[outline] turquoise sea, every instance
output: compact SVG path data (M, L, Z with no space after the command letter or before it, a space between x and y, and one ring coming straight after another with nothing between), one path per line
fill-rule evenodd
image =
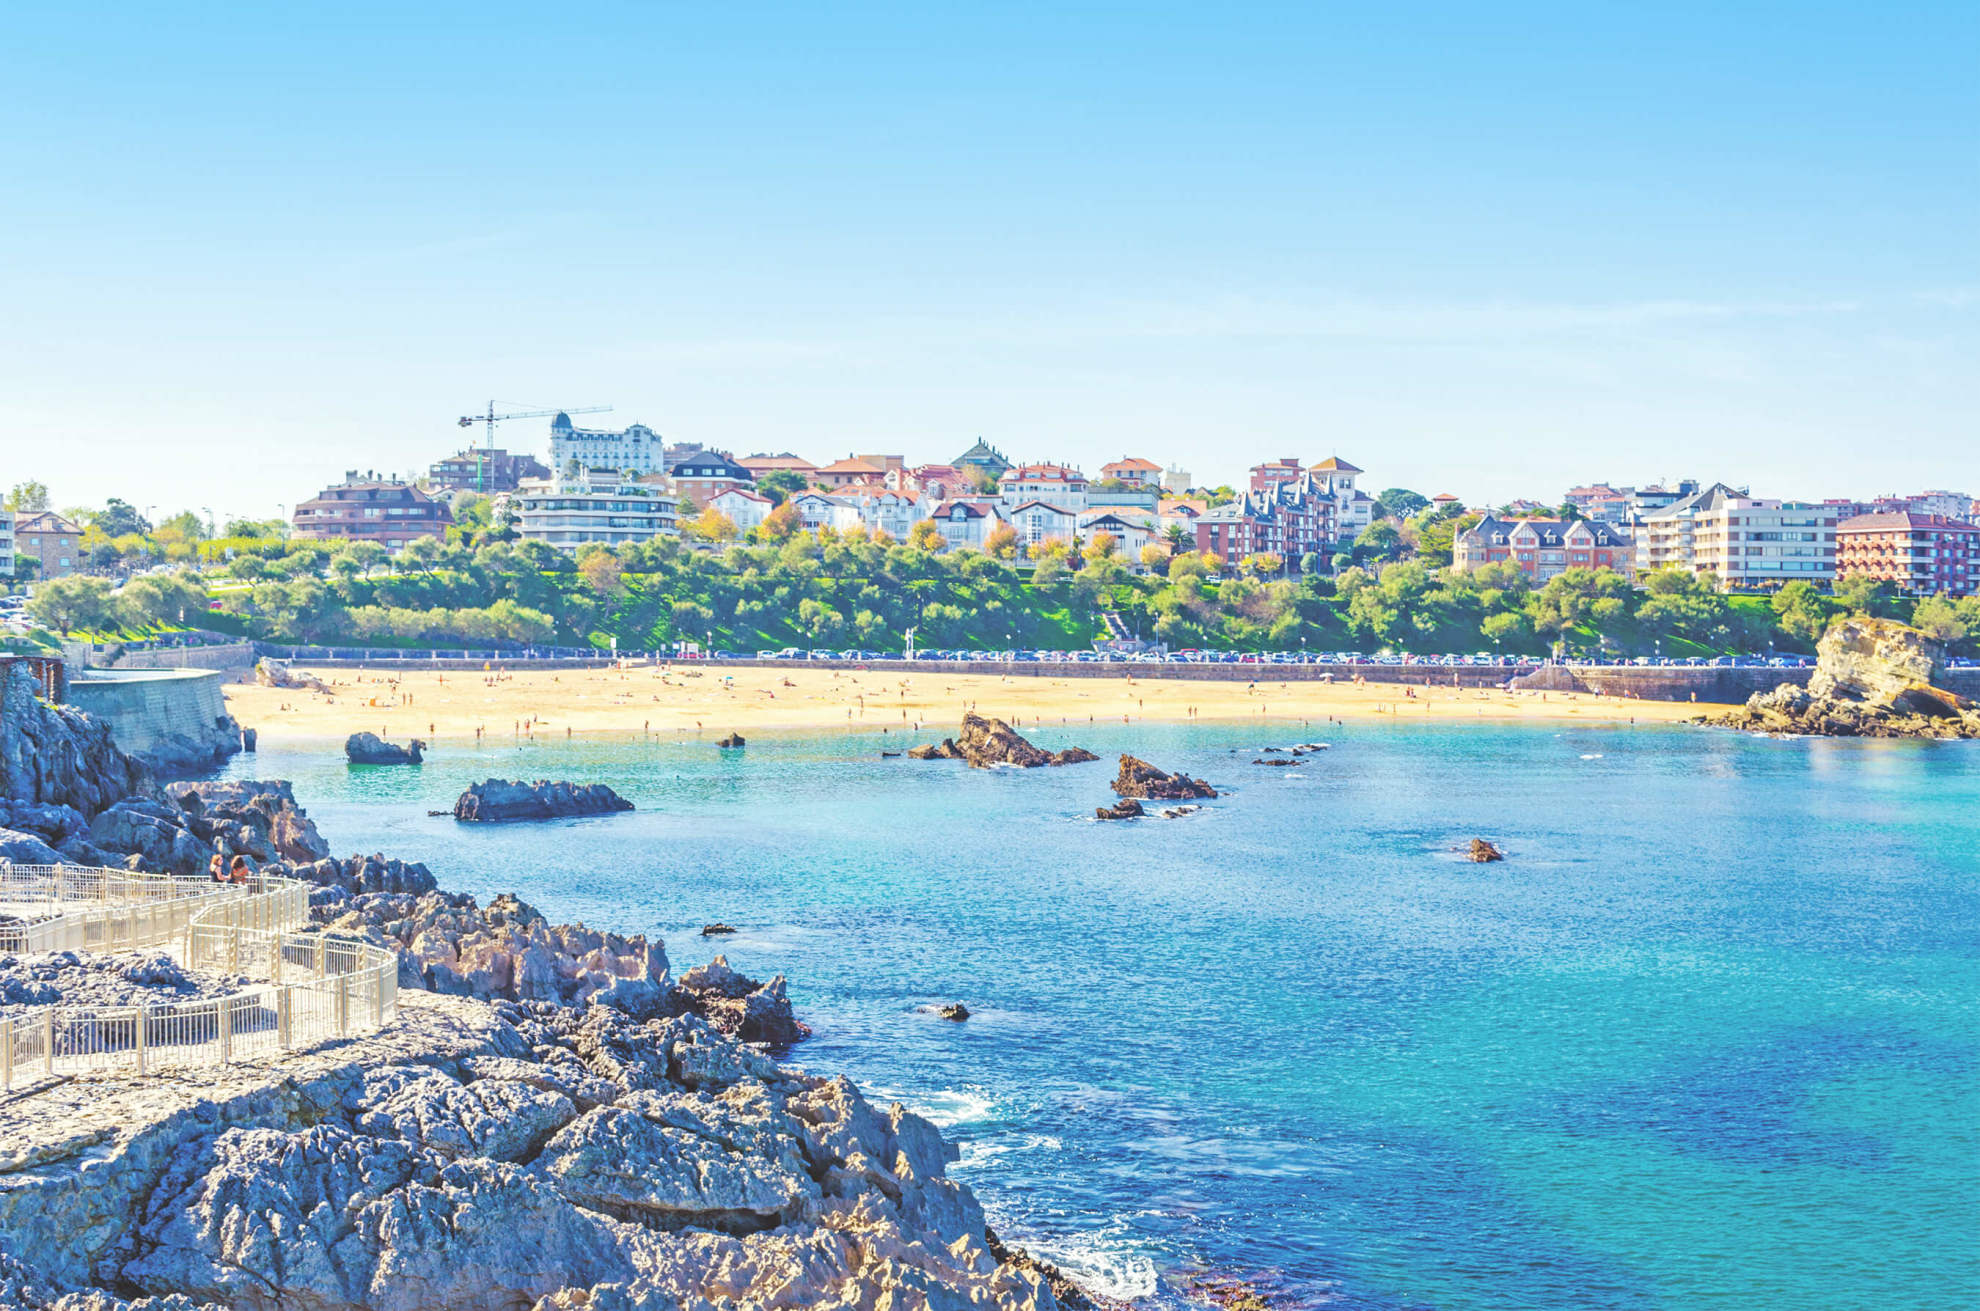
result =
M1778 741L1695 729L1357 726L1299 728L1095 726L1035 736L1204 774L1229 793L1190 819L1097 825L1113 762L1024 772L880 758L874 735L760 737L730 754L701 739L442 748L418 769L350 768L329 752L268 749L234 763L236 776L288 777L338 853L375 850L428 861L444 885L487 895L512 889L553 917L664 935L677 970L722 951L750 974L783 972L816 1037L791 1058L928 1112L962 1145L958 1174L979 1191L999 1227L1114 1293L1170 1303L1196 1267L1258 1279L1290 1305L1381 1309L1954 1308L1980 1301L1980 744ZM541 827L469 828L425 815L487 775L605 781L638 803L637 814ZM1318 737L1333 748L1285 770L1252 765L1258 747ZM1478 867L1451 854L1474 834L1498 841L1510 859ZM975 1013L958 1026L919 1009L955 999ZM744 930L715 946L694 934L713 919Z

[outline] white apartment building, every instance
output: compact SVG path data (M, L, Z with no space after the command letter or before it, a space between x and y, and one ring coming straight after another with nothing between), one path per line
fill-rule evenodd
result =
M1173 496L1181 496L1194 485L1191 473L1172 463L1160 476L1160 486L1162 491Z
M497 499L513 510L519 535L572 553L593 542L615 547L677 533L677 498L665 486L627 480L615 473L581 468L574 473L556 472L548 479L524 479L516 491Z
M1754 497L1720 483L1713 485L1645 515L1636 533L1636 559L1638 574L1669 567L1695 573L1713 572L1727 589L1774 588L1791 581L1805 581L1826 587L1835 577L1837 511L1832 507Z
M1374 520L1375 499L1356 487L1355 478L1364 471L1337 457L1330 457L1311 466L1307 471L1318 483L1324 494L1334 502L1332 540L1352 543Z
M897 540L905 540L914 524L928 517L934 502L925 495L869 485L858 485L842 489L836 496L855 509L860 523L872 534L886 533Z
M1694 534L1694 570L1715 573L1728 590L1773 589L1792 581L1806 581L1826 588L1835 581L1837 512L1833 509L1801 502L1738 497L1698 518Z
M1047 541L1056 540L1070 544L1077 532L1080 516L1076 511L1040 500L1032 500L1010 509L1007 514L1021 544L1029 551Z
M775 507L769 497L743 488L728 488L705 501L705 507L714 509L735 523L739 532L746 534L762 524Z
M998 504L985 500L946 502L936 507L929 517L941 533L949 549L970 548L981 550L998 524L1004 521Z
M11 584L16 566L15 547L15 533L16 517L14 512L0 509L0 584Z
M804 492L791 498L790 503L795 506L801 517L802 526L805 530L816 532L824 527L843 532L860 525L861 521L858 507L850 501L823 492Z
M663 439L643 424L635 424L621 431L579 429L573 426L567 414L559 413L552 420L550 432L550 464L553 474L565 470L573 460L585 469L606 469L644 474L666 471Z
M1077 513L1088 508L1088 480L1078 471L1065 466L1042 464L1018 466L1006 471L999 482L999 494L1005 510L1014 510L1027 502L1036 500Z

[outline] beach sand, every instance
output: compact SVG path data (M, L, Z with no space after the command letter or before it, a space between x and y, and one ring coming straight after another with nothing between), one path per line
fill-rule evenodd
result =
M1401 685L1273 681L1265 668L1257 682L1159 679L1128 668L1102 678L1048 678L984 672L914 673L775 667L715 667L684 664L597 669L413 672L350 668L293 670L323 680L330 693L238 683L225 689L229 711L268 742L338 740L366 730L397 742L416 737L432 742L537 737L700 733L708 736L781 730L846 730L954 734L965 709L1005 719L1020 729L1097 722L1243 722L1297 727L1336 719L1438 722L1575 721L1591 723L1676 723L1720 707L1570 694L1414 687L1412 696Z

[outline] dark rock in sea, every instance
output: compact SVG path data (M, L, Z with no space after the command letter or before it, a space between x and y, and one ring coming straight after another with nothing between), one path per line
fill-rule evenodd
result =
M901 756L902 753L898 751L886 751L884 750L880 752L881 758L895 758Z
M1270 759L1256 758L1252 764L1273 767L1287 767L1298 763L1292 759Z
M1253 1284L1224 1276L1200 1275L1190 1279L1188 1287L1195 1299L1226 1311L1273 1311L1274 1303Z
M1144 816L1145 812L1139 801L1129 798L1121 801L1112 806L1096 807L1095 818L1102 821L1123 820Z
M1466 849L1466 856L1471 862L1486 863L1504 860L1504 854L1491 843L1483 839L1473 838Z
M970 1017L971 1013L965 1005L959 1002L941 1006L936 1013L943 1019L958 1022L967 1021Z
M1208 783L1181 773L1171 774L1133 756L1124 754L1120 757L1119 773L1112 786L1119 796L1158 800L1191 800L1216 798L1218 794Z
M412 739L408 745L390 744L369 731L351 734L346 743L347 759L352 763L380 765L421 764L424 744L420 739Z
M705 937L715 936L732 935L736 933L737 929L730 925L720 922L716 922L704 926L699 935Z
M563 781L528 782L491 779L471 786L458 799L452 814L460 822L497 822L534 821L625 812L635 807L604 784L575 784Z
M961 759L974 768L1007 765L1030 768L1088 762L1099 758L1078 746L1055 752L1047 752L1035 746L1001 720L966 711L959 737L934 744L910 748L908 756L914 759Z
M1704 721L1713 725L1773 733L1865 737L1980 738L1980 706L1938 685L1945 669L1943 644L1917 630L1890 620L1857 617L1836 620L1818 643L1818 665L1806 689L1789 683L1751 697L1744 706Z
M1193 804L1189 804L1165 809L1160 813L1164 819L1176 819L1200 812L1203 807Z
M742 748L746 744L743 736L733 732L715 742L718 748Z

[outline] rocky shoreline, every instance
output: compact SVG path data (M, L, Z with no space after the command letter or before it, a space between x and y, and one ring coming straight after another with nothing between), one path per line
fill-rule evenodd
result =
M313 928L363 937L400 954L401 1017L382 1031L262 1063L203 1071L198 1079L106 1072L22 1087L0 1109L0 1304L40 1311L264 1311L305 1305L316 1311L656 1311L660 1308L965 1306L1037 1311L1090 1304L1063 1276L996 1240L970 1190L945 1176L957 1153L930 1123L900 1107L875 1108L848 1081L801 1072L772 1058L809 1034L792 1012L782 976L758 983L718 959L675 978L661 941L553 923L518 899L443 892L426 866L375 855L335 859L286 782L157 783L87 717L25 699L9 684L0 742L0 835L72 860L200 877L214 854L310 882ZM152 961L0 961L0 994L33 1005L56 993L204 986Z
M1818 642L1818 665L1806 688L1788 684L1754 695L1743 707L1701 721L1709 725L1761 732L1816 736L1954 739L1980 739L1980 706L1944 688L1945 646L1922 632L1890 620L1857 617L1836 621Z

